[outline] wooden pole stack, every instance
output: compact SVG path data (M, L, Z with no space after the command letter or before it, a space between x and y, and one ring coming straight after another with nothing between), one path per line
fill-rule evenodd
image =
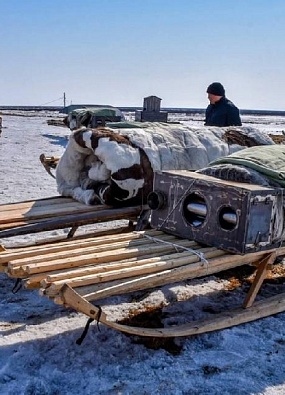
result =
M22 279L26 288L32 289L39 288L41 294L53 299L57 303L63 303L61 296L61 289L66 284L75 289L78 294L90 301L111 296L159 286L179 281L208 275L253 262L269 253L264 251L243 255L235 255L227 253L214 247L205 247L191 240L183 239L154 230L139 232L131 232L123 234L109 235L101 237L89 237L81 239L72 239L55 243L8 250L0 252L0 264L9 277ZM285 254L285 247L278 249L277 255Z

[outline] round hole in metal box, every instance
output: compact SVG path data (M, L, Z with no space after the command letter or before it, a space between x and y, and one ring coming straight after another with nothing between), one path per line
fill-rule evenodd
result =
M218 210L218 220L220 225L222 229L227 230L232 230L236 228L238 220L238 217L235 210L232 207L228 206L224 206Z
M163 193L156 191L152 191L154 192L150 192L147 198L147 203L149 206L151 210L156 210L164 208L167 200L165 195Z
M187 223L192 226L197 227L202 225L207 215L208 209L207 204L205 198L201 195L196 193L192 193L185 198L183 205L183 215Z

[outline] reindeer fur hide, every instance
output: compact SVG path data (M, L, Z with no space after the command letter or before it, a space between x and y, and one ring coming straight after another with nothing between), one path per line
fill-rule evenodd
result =
M264 133L249 127L234 127L228 128L206 127L192 127L181 124L153 123L139 123L136 127L133 123L129 128L120 128L117 124L116 128L98 128L94 129L82 128L72 133L66 148L57 166L56 177L58 192L64 196L69 196L86 204L102 203L116 206L138 204L144 202L148 194L152 190L153 172L159 170L196 170L206 167L208 163L218 158L226 156L246 147L236 143L232 136L238 136L239 143L245 142L245 145L265 145L274 144L273 140Z

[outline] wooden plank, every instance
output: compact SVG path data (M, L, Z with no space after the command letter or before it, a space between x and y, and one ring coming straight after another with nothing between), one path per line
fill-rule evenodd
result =
M85 233L78 233L72 236L73 237L68 237L68 234L50 235L46 238L38 238L28 244L31 246L41 246L45 245L49 243L54 244L61 242L66 242L70 240L82 240L90 238L101 237L113 236L117 235L130 233L134 231L135 227L132 221L128 221L128 223L120 223L120 220L119 223L113 224L109 227L105 227L94 229L85 229ZM19 247L27 247L27 243L22 243L18 242Z
M44 231L53 230L96 223L100 222L104 222L116 220L121 219L127 219L136 218L140 213L143 207L139 206L133 206L135 207L117 208L109 209L97 211L94 211L76 214L71 214L64 216L59 216L55 218L48 219L42 223L38 222L34 224L31 224L11 229L5 230L0 231L0 238L10 237L39 232Z
M33 224L43 224L42 226L53 218L53 216L49 216L51 217L36 217L25 220L14 222L8 222L0 223L0 231L10 229L23 227L29 225L33 228ZM74 216L74 212L78 212L76 210L72 212L65 214L65 218L68 219ZM86 213L91 212L95 212L96 210L91 210L87 211L86 212ZM56 213L54 216L55 218L59 218ZM83 213L85 213L84 210Z
M16 208L14 207L21 208L28 208L34 205L35 204L39 206L41 205L62 204L67 203L71 201L75 201L74 199L67 197L57 196L53 196L55 197L43 198L44 199L28 200L10 203L4 203L0 204L0 211L4 211L13 210Z
M80 203L72 202L68 202L63 204L56 204L45 206L33 207L24 210L20 208L3 212L0 212L0 220L2 224L8 221L6 220L12 220L9 222L16 221L28 220L40 217L46 217L47 215L58 214L63 214L71 212L72 209L79 212L82 211L89 211L96 210L96 207L102 208L100 206L93 206L81 205Z
M167 270L136 277L123 279L123 281L119 281L94 284L82 287L73 287L88 300L96 300L142 290L151 289L155 287L159 287L164 285L171 284L181 281L188 280L205 276L240 266L244 265L243 261L238 264L233 264L229 261L222 263L214 262L214 264L211 264L210 270L204 266L194 263L198 266L193 266L193 264L177 266L172 269ZM56 293L48 288L43 292L49 296L57 296L58 290ZM186 273L185 277L180 276L178 269L182 268L186 269L183 271Z
M203 275L205 275L205 271L204 264L201 264L200 258L196 255L188 253L185 257L152 263L145 263L142 265L137 265L138 261L134 262L131 266L127 264L123 265L116 270L104 271L101 266L97 272L94 267L94 274L87 275L86 276L60 280L49 283L46 279L41 282L42 287L48 287L47 291L47 295L51 295L58 292L64 284L68 284L73 287L83 286L93 284L115 280L115 279L130 278L136 276L142 276L146 274L155 273L186 265L191 266L191 271L193 276L198 277L198 273L200 272L202 266ZM224 252L213 248L205 248L201 249L201 253L205 253L206 258L221 256ZM194 265L197 261L198 265Z
M143 259L139 259L135 257L128 259L102 264L85 266L81 268L67 269L58 270L45 272L37 274L31 275L23 281L26 288L40 288L40 282L47 287L53 282L63 280L64 282L70 279L78 277L82 278L87 275L104 273L112 271L117 269L128 268L132 268L138 266L143 267L145 264L150 263L158 262L182 257L181 256L181 253L176 253L169 255L157 256L157 254L153 254L145 255ZM208 250L213 250L215 249L209 246Z
M9 222L1 224L0 222L0 230L4 230L13 228L18 227L19 227L29 224L29 221L19 221L15 222Z
M46 250L44 255L35 254L34 256L30 256L28 261L26 257L12 260L8 264L9 271L11 274L13 269L20 266L25 266L26 270L29 270L29 268L39 264L48 262L49 267L55 261L59 261L71 259L80 257L80 259L84 259L84 257L93 254L107 252L107 253L113 250L118 250L124 248L130 247L132 248L146 246L146 248L150 244L149 240L141 237L137 237L136 239L129 240L129 239L116 242L106 243L103 242L101 243L95 240L93 245L89 246L85 246L84 248L76 246L75 248L64 248L63 250L50 253ZM174 240L174 238L168 235L163 237L167 240ZM36 253L35 249L33 252Z
M119 269L138 266L143 266L147 264L153 264L153 263L166 261L168 260L181 259L183 254L187 256L192 256L195 254L190 252L184 253L175 253L167 255L163 255L153 254L151 256L147 255L141 259L136 257L129 259L122 260L115 262L108 262L104 264L85 266L81 268L77 268L57 271L57 273L52 273L48 272L46 276L46 282L53 282L62 280L64 281L71 278L78 277L83 277L86 275L94 274L102 272L103 273ZM205 253L205 251L218 251L212 247L207 248L203 249ZM219 253L223 254L224 253L219 250Z
M99 205L90 206L86 205L76 202L72 201L64 204L57 204L40 206L38 207L34 206L26 210L18 209L5 212L0 212L0 223L14 222L26 220L30 220L40 218L48 218L57 215L65 215L77 213L92 212L98 211L111 208L109 206Z
M25 288L30 289L40 288L40 282L45 279L46 279L50 276L56 275L58 274L64 276L64 274L66 274L66 278L70 278L75 277L74 273L73 272L78 270L80 272L81 270L85 271L86 270L89 272L94 266L95 268L98 266L89 265L91 266L84 266L83 268L65 269L58 270L39 273L40 274L29 275L29 277L23 280L23 285L24 283ZM131 265L140 260L136 257L131 258L123 260L117 262L123 264L128 263L126 264ZM157 255L156 253L154 254L145 255L144 258L147 259L155 258L158 259L162 257ZM110 264L105 264L108 266ZM111 263L110 263L111 266L113 264Z
M99 244L104 241L108 242L132 239L132 237L136 238L135 234L140 234L142 235L147 232L147 234L154 235L164 234L164 232L160 231L153 230L141 231L140 232L134 231L133 226L125 225L120 225L102 230L100 229L92 230L88 233L79 234L74 236L71 238L67 238L66 235L62 235L48 238L40 239L35 240L35 243L29 244L24 243L21 247L8 247L4 250L8 253L20 252L29 251L39 250L39 251L47 249L48 250L58 246L67 248L70 246L82 245L82 247L91 243L98 240ZM1 251L0 254L1 257Z
M10 262L10 265L19 265L22 263L18 260L24 260L28 258L37 257L40 259L53 259L50 254L57 254L64 251L67 255L76 249L80 249L80 254L85 254L81 250L92 247L101 246L106 244L110 245L111 243L124 242L130 242L133 240L138 239L143 237L144 232L133 232L131 233L118 234L114 235L113 234L100 237L89 237L82 239L66 239L63 241L56 243L46 244L42 246L32 246L28 248L14 249L11 251L7 250L0 253L0 263L5 263ZM148 232L149 235L153 234L158 235L163 239L172 237L167 236L161 232L156 232L154 233ZM33 262L30 258L28 262ZM13 261L17 260L17 263Z
M94 285L87 287L76 288L76 291L83 295L89 300L94 300L135 291L152 288L188 279L192 269L190 265L159 272L156 274L152 274L131 279L117 283L112 282L106 284L106 288L99 285ZM260 252L244 255L237 255L225 254L224 256L210 260L206 266L205 264L205 271L203 275L209 275L221 271L251 263L256 260L258 255L261 256ZM284 247L282 250L278 249L279 255L283 255L285 251ZM216 268L214 272L212 272L212 268Z
M117 249L124 247L147 244L150 241L143 237L143 233L135 232L131 234L116 235L116 236L90 238L81 240L73 241L74 240L49 245L45 245L42 247L33 246L28 249L25 248L20 250L11 252L6 251L0 254L0 262L9 262L9 269L13 269L15 267L24 265L28 266L32 264L49 261L87 255L91 252L95 253L100 252ZM174 241L175 237L171 235L163 234L161 231L160 239L168 241ZM194 246L198 243L192 242Z
M0 223L0 230L6 230L15 228L19 228L28 225L32 228L34 223L35 224L43 224L42 226L49 221L53 218L53 216L57 219L59 218L57 213L52 213L55 215L52 216L40 217L36 217L28 219L23 219L22 221L14 222L6 222ZM80 214L79 210L75 210L71 212L64 214L66 216L60 218L65 218L67 219L65 220L69 220L69 219L74 217L75 213L76 213ZM99 209L101 210L96 209L98 210L82 210L81 213L85 213L102 211L105 209ZM26 232L23 234L31 233L33 232Z
M71 257L71 258L55 260L51 262L42 262L19 267L19 273L11 266L11 273L8 265L8 271L12 276L19 275L28 275L42 272L50 270L55 270L76 267L87 265L117 261L122 259L136 257L151 253L166 253L172 251L176 251L176 247L164 244L160 245L155 244L150 246L143 245L143 246L124 248L112 250L107 253L105 252L93 253L82 256L81 258L77 257ZM177 240L175 244L182 247L191 248L193 241L185 240Z

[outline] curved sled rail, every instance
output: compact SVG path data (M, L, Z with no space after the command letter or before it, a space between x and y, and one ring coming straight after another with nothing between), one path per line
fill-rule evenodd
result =
M58 163L60 159L60 157L56 157L52 156L47 158L43 152L39 157L40 161L47 172L51 177L56 178L54 174L53 174L51 170L55 170Z
M228 312L218 314L213 318L192 322L175 327L161 328L144 328L124 325L108 320L105 313L82 297L68 285L64 285L61 291L61 295L65 304L86 315L95 320L98 320L109 327L128 334L149 337L180 337L196 335L223 329L249 322L283 312L285 309L285 293L280 294L255 303L252 307L246 309L242 308L235 309Z

